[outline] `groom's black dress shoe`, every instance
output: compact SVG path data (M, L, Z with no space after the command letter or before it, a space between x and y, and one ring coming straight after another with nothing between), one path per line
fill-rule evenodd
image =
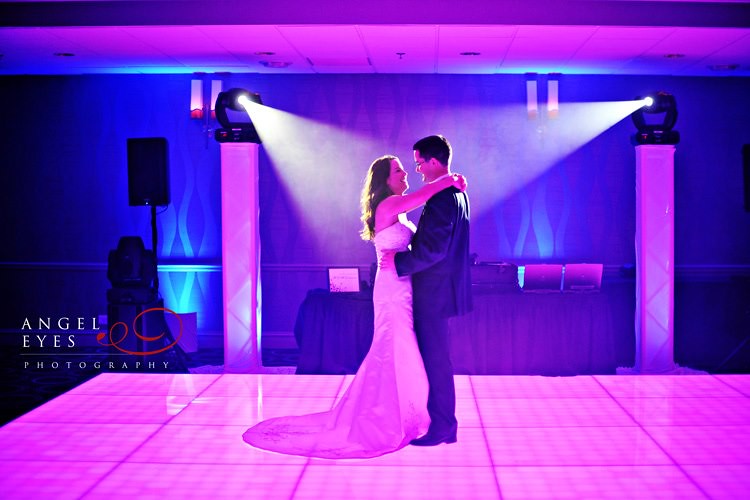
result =
M409 443L412 445L419 446L435 446L442 443L446 443L448 444L457 442L457 434L455 430L447 434L428 433L421 437L413 440Z

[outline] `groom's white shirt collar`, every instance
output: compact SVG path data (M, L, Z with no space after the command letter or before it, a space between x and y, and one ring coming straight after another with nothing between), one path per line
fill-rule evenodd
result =
M452 175L453 174L449 172L449 173L444 174L444 175L437 178L430 182L430 184L436 182L437 182L443 179Z

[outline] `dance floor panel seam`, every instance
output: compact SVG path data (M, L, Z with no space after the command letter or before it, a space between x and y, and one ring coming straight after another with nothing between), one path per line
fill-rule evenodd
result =
M707 376L457 377L458 443L427 448L410 446L376 458L330 460L278 454L256 449L241 441L244 430L267 417L331 409L351 382L352 376L102 374L0 428L0 498L56 497L93 499L134 497L173 498L464 498L628 497L633 498L740 498L750 489L750 400L741 390L750 387L750 376Z

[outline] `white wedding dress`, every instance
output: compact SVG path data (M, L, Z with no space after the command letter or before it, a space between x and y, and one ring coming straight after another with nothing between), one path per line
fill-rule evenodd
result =
M395 270L377 270L374 288L374 333L372 345L345 394L330 411L305 415L274 418L259 423L245 432L242 439L256 447L281 453L326 458L369 458L398 450L426 432L430 422L427 410L428 382L413 328L412 309L412 290L410 277L398 277ZM401 221L378 232L374 239L378 259L386 249L405 250L416 228L405 217Z

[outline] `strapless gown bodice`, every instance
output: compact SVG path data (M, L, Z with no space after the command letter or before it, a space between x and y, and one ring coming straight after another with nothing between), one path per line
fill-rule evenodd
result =
M410 277L398 277L394 269L386 270L378 269L375 279L373 295L376 314L378 310L378 305L390 304L394 302L401 303L394 306L399 308L408 306L408 310L398 311L408 317L408 321L413 323L411 318L412 290ZM374 240L378 262L384 252L392 250L399 251L406 250L415 231L415 227L409 220L404 222L400 221L378 232ZM389 309L390 313L395 313Z
M413 223L407 219L400 220L394 224L383 229L377 233L373 241L375 246L379 258L384 250L394 250L399 251L406 250L411 240L416 229Z

